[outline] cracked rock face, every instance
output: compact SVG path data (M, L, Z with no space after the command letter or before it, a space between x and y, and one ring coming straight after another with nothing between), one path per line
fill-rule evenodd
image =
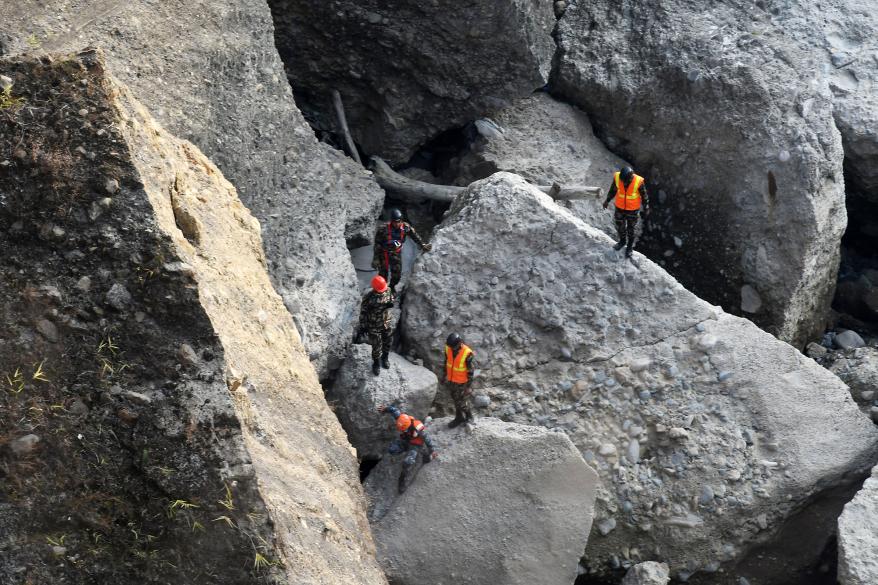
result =
M878 522L878 468L875 468L853 500L845 506L844 511L838 521L838 539L839 561L838 578L840 585L871 585L878 582L878 537L875 527Z
M401 332L410 348L438 373L443 365L442 349L446 334L456 329L476 352L479 392L490 396L489 413L509 421L549 427L566 433L601 476L593 531L585 557L596 571L649 559L666 562L677 577L743 557L750 545L770 538L786 517L817 493L845 480L846 474L871 466L878 433L857 409L843 384L826 370L746 320L731 316L697 298L651 261L636 253L634 264L612 250L612 240L513 175L502 172L473 185L454 202L449 217L434 231L432 252L417 259L406 295Z
M470 149L457 163L458 184L463 185L485 178L498 171L506 171L519 174L533 184L550 185L554 182L564 185L583 185L600 187L605 195L614 173L627 163L607 150L595 135L587 115L576 107L557 101L547 93L537 92L492 115L491 119L499 126L482 133ZM574 214L613 237L617 236L611 211L602 209L603 196L588 200L576 200L569 202L568 207Z
M591 525L597 477L565 435L540 428L507 423L493 418L479 418L471 434L462 429L448 430L449 418L436 420L428 428L440 452L439 459L420 468L407 491L399 496L396 490L401 456L384 458L367 479L366 487L371 503L370 515L380 561L391 583L403 585L456 583L470 585L531 585L537 583L572 583L577 574L577 560L587 540Z
M355 273L345 245L371 243L373 220L379 215L384 193L366 172L341 153L318 142L296 106L275 46L270 10L263 0L204 0L178 2L67 0L25 1L0 4L0 36L10 53L78 50L89 45L105 50L109 67L171 132L196 144L219 167L261 223L270 276L294 318L305 345L321 376L339 365L351 337L359 301Z
M269 280L258 222L238 199L234 188L195 145L175 138L156 123L128 89L107 74L108 64L100 52L89 50L52 57L0 59L0 74L12 81L11 95L20 103L0 113L0 276L0 379L9 384L0 393L0 583L328 583L387 584L374 558L355 458L327 403L291 318Z
M336 0L331 2L269 1L277 27L277 45L286 65L300 106L316 126L329 131L337 131L330 93L337 89L343 98L351 131L356 142L368 153L399 163L406 162L420 145L444 131L462 125L506 105L514 98L526 96L546 83L555 46L551 34L555 21L551 0L518 0L459 2L451 0L386 2L382 0Z
M759 4L737 0L715 5L708 11L682 0L633 2L600 1L571 5L558 24L559 51L552 82L556 89L587 112L601 137L613 151L632 161L652 185L666 193L666 203L657 207L656 233L674 254L670 265L688 288L735 313L756 309L747 316L771 333L799 347L824 328L837 274L840 239L846 225L841 137L835 125L830 77L822 72L826 56L793 36L815 35L815 26L787 33L787 14L803 8L822 15L822 9L807 3L767 2ZM759 296L741 298L745 285ZM683 246L669 246L674 236L683 238Z

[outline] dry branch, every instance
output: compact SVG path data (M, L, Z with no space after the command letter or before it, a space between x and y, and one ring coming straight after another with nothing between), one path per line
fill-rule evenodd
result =
M349 155L358 163L362 166L362 162L352 137L347 123L346 116L341 96L338 90L333 90L332 93L333 102L337 119L343 134Z

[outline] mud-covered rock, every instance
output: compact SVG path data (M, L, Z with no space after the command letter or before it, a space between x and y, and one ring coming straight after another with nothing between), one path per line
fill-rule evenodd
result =
M443 365L443 342L449 331L458 330L475 352L478 363L477 392L491 397L487 413L514 422L539 425L565 432L601 476L595 524L586 554L590 569L604 571L612 559L631 565L641 560L666 561L676 577L742 558L752 545L767 540L804 503L872 466L878 433L858 411L841 381L808 358L751 324L697 298L652 262L636 252L631 262L612 249L612 240L512 174L500 173L473 185L456 200L447 219L433 232L433 251L417 259L406 295L401 333L413 352L437 373Z
M557 90L588 113L599 135L613 151L632 161L649 183L667 195L653 219L656 237L673 258L665 260L688 289L734 313L742 312L741 288L748 284L761 300L759 310L746 316L784 340L800 346L824 329L839 264L839 242L846 225L841 138L833 117L833 99L828 76L822 72L824 57L816 55L810 41L795 39L785 25L791 13L806 9L822 14L822 8L807 2L756 4L739 0L718 4L709 10L690 2L655 0L631 3L602 0L571 5L558 23L559 54L552 82ZM682 246L672 244L673 236L682 239Z
M371 345L357 344L351 346L348 357L338 372L337 377L327 397L360 458L379 458L384 455L390 442L396 438L397 432L392 418L377 411L378 406L393 404L399 406L401 410L420 419L426 418L436 393L438 382L437 376L429 370L411 363L395 353L390 354L390 369L382 369L377 377L372 374Z
M318 2L269 0L277 28L277 45L286 65L299 104L314 124L328 132L338 129L332 103L332 90L341 92L353 138L366 152L396 162L406 162L417 147L444 131L455 128L509 104L510 100L527 95L546 83L555 46L551 34L555 22L551 0L512 0L459 3L450 0L385 2L381 0Z
M481 418L469 434L461 428L449 430L446 425L451 419L437 419L428 428L440 452L439 459L420 468L404 495L396 493L401 457L386 457L369 475L365 486L371 502L370 515L380 561L391 582L403 585L422 583L457 583L471 585L531 585L535 583L571 583L576 577L578 559L587 540L591 524L597 477L565 435L539 428L506 423L494 418Z
M274 40L270 10L265 2L254 0L195 1L157 4L146 0L115 2L84 0L50 0L46 2L17 2L0 4L0 34L9 53L72 52L89 45L105 49L109 70L128 86L170 132L195 144L219 167L261 223L269 273L294 318L303 341L322 378L339 365L349 343L359 301L355 273L346 250L346 242L363 245L371 240L371 229L383 201L383 192L363 169L340 152L318 142L294 102Z
M838 579L840 585L871 585L878 582L878 534L875 529L878 518L878 468L875 468L853 500L845 506L844 511L838 521L838 546L839 556Z
M594 133L587 115L576 107L560 102L543 92L538 92L492 115L491 119L496 125L495 132L481 132L476 141L457 163L458 184L467 185L476 180L483 179L498 171L518 173L534 185L552 185L554 181L562 185L583 185L600 187L604 194L611 183L613 174L627 163L607 150ZM588 223L615 237L616 232L611 212L601 208L603 196L594 199L571 201L568 208Z
M10 94L15 103L0 112L0 321L0 377L6 385L0 393L0 469L0 582L70 583L387 583L374 559L356 461L342 429L328 407L291 318L269 280L258 222L238 199L234 188L194 145L175 138L157 124L127 88L107 74L107 62L98 51L0 60L0 73L14 81ZM54 336L34 334L32 322L52 321ZM24 450L21 436L39 438ZM105 185L115 184L109 203Z

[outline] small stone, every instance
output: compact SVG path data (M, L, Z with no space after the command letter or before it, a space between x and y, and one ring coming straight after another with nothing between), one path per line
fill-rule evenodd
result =
M4 75L0 75L0 89L5 90L3 91L10 89L14 84L13 80L9 77Z
M131 295L123 285L119 283L115 283L111 288L106 295L106 300L109 305L115 309L120 311L125 310L130 303L132 299Z
M560 18L565 12L567 8L567 3L563 0L557 0L553 5L554 13L556 18Z
M607 457L616 455L617 451L615 444L610 443L605 443L600 446L598 453L602 456Z
M107 192L112 195L117 193L120 189L120 185L118 180L114 178L108 178L105 182L104 187Z
M489 396L482 394L475 396L473 400L474 406L478 408L484 408L488 407L491 403L491 399Z
M724 382L732 377L732 373L727 371L721 371L718 375L718 379L720 382Z
M88 115L89 112L87 108L83 108L79 110L78 113L80 116L84 116Z
M148 396L142 393L134 391L125 391L122 395L134 402L144 405L148 405L152 403L152 399Z
M86 292L90 290L91 284L91 279L87 276L83 276L78 280L76 284L76 288L82 291Z
M708 351L712 349L716 344L718 340L714 335L708 334L704 334L698 341L698 347L703 351Z
M639 461L640 457L640 445L638 439L633 439L629 442L626 454L627 457L630 462L635 463Z
M65 555L67 551L66 547L62 546L58 546L56 545L51 547L52 552L54 556L60 556L58 557Z
M754 314L759 312L761 310L763 302L757 290L753 286L746 284L741 287L741 310L746 313Z
M89 408L82 400L77 398L73 402L70 406L68 410L71 414L78 416L84 415L89 412Z
M713 502L715 496L714 491L710 486L706 485L702 487L702 491L700 495L698 500L700 505L707 505Z
M190 366L195 364L199 361L196 353L192 347L188 344L184 343L180 345L177 354L179 361L182 363Z
M869 390L867 391L862 391L861 394L861 399L866 402L869 402L873 400L875 396L875 391Z
M817 343L812 342L807 345L805 354L815 360L826 356L828 352L827 348Z
M834 342L836 346L842 349L851 349L864 347L865 343L861 336L855 332L850 330L846 330L836 335Z
M58 330L54 323L46 319L42 319L37 322L36 327L37 330L44 338L53 343L57 342L59 338Z
M13 454L19 457L23 457L32 453L36 448L41 439L35 434L28 434L12 441L9 445Z
M682 439L684 440L689 438L689 434L687 430L681 427L674 427L669 430L669 434L670 438L675 439Z
M652 362L651 358L645 357L633 360L629 366L632 372L640 372L648 369Z
M617 524L615 518L609 518L599 522L597 526L599 532L602 536L606 536L615 529Z

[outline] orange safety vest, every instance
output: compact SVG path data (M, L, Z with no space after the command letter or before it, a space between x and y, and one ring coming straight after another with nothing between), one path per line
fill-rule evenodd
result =
M467 358L472 354L472 350L465 344L461 344L461 348L457 356L456 363L451 347L446 344L446 377L447 381L458 384L464 384L468 382L468 373L466 363Z
M425 425L420 421L413 418L410 427L405 432L401 434L401 438L408 441L412 445L423 445L424 441L422 434L425 429Z
M614 176L615 185L617 190L615 201L615 206L619 209L627 211L635 211L640 209L641 205L640 188L645 180L640 176L635 174L626 189L621 180L621 172L616 172Z

